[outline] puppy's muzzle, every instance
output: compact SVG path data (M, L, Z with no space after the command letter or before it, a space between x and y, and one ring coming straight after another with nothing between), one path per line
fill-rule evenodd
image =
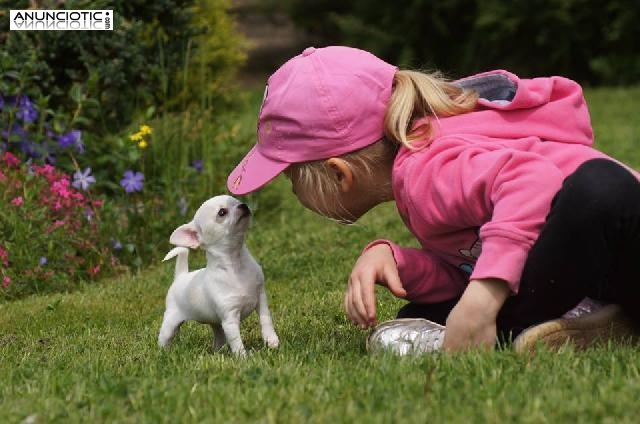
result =
M241 218L247 217L251 215L251 211L247 204L241 203L242 204L238 205L238 208L241 212Z

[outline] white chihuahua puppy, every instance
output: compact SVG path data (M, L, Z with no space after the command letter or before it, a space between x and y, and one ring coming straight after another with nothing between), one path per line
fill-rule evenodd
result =
M166 255L165 261L177 256L174 281L169 289L166 299L166 309L158 338L159 346L164 347L169 345L178 332L181 324L189 319L210 325L214 331L213 349L218 351L227 341L233 353L243 357L246 353L240 334L240 321L257 309L264 341L272 348L279 346L279 339L274 329L267 301L262 269L251 255L245 244L245 235L251 219L251 212L247 205L230 196L222 195L207 200L196 212L193 221L177 228L170 237L170 243L177 246ZM207 267L192 272L188 272L188 248L206 250Z

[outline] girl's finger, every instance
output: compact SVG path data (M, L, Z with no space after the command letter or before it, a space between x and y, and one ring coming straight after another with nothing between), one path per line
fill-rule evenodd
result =
M353 311L358 325L362 327L366 327L367 322L366 315L366 311L361 294L361 281L357 278L353 280L352 303Z
M361 291L360 294L363 304L364 309L363 316L367 325L375 325L376 317L375 283L372 280L371 282L361 283L360 288Z
M357 323L353 314L352 309L352 284L350 280L347 290L345 294L345 301L344 305L345 311L349 320L350 321L354 324L358 324Z
M403 286L399 276L397 268L394 266L387 266L383 271L387 286L390 291L397 297L403 298L406 297L407 293Z

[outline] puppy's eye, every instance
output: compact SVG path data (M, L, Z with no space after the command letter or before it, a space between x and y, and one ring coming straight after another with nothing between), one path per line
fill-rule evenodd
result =
M217 216L218 215L220 217L225 217L223 216L227 215L228 211L226 208L221 208L218 212Z

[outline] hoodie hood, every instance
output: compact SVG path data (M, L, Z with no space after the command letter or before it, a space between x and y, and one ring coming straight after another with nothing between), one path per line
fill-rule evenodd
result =
M463 88L476 90L479 94L478 108L474 112L448 117L442 117L433 121L435 131L434 138L452 135L471 134L503 139L514 139L535 136L544 141L552 141L590 146L593 144L593 133L586 103L580 85L569 79L557 76L544 78L522 79L513 74L503 70L499 70L479 74L453 82Z

